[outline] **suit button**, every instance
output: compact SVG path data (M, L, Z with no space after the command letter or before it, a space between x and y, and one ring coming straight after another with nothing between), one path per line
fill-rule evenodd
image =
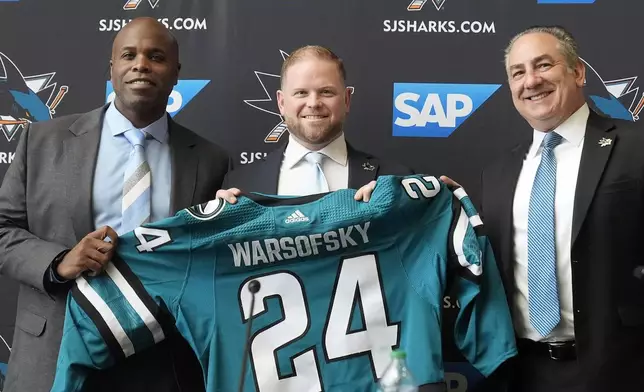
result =
M573 263L578 263L578 260L572 260Z

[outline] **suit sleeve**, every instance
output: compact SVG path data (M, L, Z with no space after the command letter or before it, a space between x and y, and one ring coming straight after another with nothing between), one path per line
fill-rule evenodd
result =
M488 377L507 360L517 354L514 331L509 309L501 279L490 244L484 233L484 226L478 215L474 206L462 187L454 191L455 196L453 212L454 217L450 233L450 267L453 290L461 305L455 324L454 336L456 345L471 364L484 376Z
M45 241L30 233L28 224L27 201L28 145L30 137L30 126L25 126L18 143L14 158L6 173L0 189L0 274L45 292L44 278L49 266L56 256L67 248L62 245Z

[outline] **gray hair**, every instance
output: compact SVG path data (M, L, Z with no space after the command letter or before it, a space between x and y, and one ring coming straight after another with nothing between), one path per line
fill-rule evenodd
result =
M580 60L578 53L578 45L571 33L561 26L533 26L519 33L512 38L505 50L505 60L506 68L508 65L508 57L514 43L520 38L525 35L535 33L543 33L551 35L557 39L560 52L564 57L569 69L573 70Z

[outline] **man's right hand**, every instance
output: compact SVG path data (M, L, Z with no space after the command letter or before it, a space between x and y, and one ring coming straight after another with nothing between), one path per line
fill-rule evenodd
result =
M88 234L75 246L65 255L63 259L57 267L56 272L59 276L67 280L75 279L87 270L97 273L101 272L105 264L110 261L116 248L118 240L118 235L110 226L104 226ZM103 240L107 237L110 237L111 243Z
M219 198L225 199L228 203L233 204L235 204L237 200L237 197L241 195L241 190L237 188L231 188L226 190L222 189L218 190L216 193L216 197Z
M442 175L441 177L440 175L440 180L449 185L453 187L460 187L462 186L455 181L451 179L451 178L444 175Z

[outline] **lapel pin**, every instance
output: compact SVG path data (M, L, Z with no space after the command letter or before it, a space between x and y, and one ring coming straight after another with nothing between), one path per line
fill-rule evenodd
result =
M375 166L372 165L368 162L364 162L362 166L364 170L368 171L372 171L375 170Z
M601 138L598 143L601 147L605 147L611 145L612 143L612 139L605 138Z

